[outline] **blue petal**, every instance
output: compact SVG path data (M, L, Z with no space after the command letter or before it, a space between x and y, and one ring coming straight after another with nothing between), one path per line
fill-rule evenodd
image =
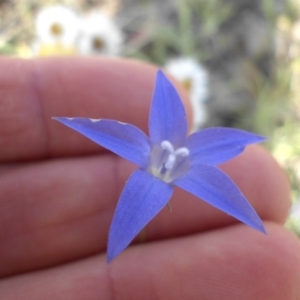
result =
M85 118L69 118L59 117L54 119L77 131L98 144L110 150L120 156L146 169L148 163L151 149L148 137L139 129L132 125L111 120L107 120L101 119L97 120Z
M109 234L107 256L108 263L123 251L140 231L168 202L173 192L173 188L169 185L149 173L142 170L137 170L131 175L120 197L113 219Z
M180 147L185 143L187 132L187 128L186 113L180 97L172 84L163 73L160 69L156 77L156 84L152 102L149 120L149 125L150 139L153 144L160 144L164 140L168 140L176 147Z
M264 137L241 130L228 128L221 128L210 128L202 130L193 134L188 137L187 142L187 147L190 151L190 158L191 164L202 164L217 165L233 158L242 152L247 145L260 142L267 140Z
M217 168L212 166L204 165L199 165L191 167L186 174L171 183L199 197L208 203L236 218L242 222L262 232L266 233L262 222L253 208L238 188L228 176Z

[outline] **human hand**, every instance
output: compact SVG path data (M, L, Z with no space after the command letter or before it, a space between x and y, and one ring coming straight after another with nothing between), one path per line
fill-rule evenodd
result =
M268 236L261 234L181 190L177 190L171 201L172 213L165 209L147 226L143 244L137 237L135 245L126 250L110 264L106 264L105 253L108 231L118 198L134 166L51 119L52 116L73 116L114 119L133 124L146 131L150 104L156 68L136 62L100 58L94 59L68 58L27 61L4 58L0 60L0 229L0 299L40 299L166 299L298 299L300 294L300 242L283 227L289 208L289 188L284 174L266 151L259 146L249 146L243 154L221 166L237 184L265 222ZM183 97L189 112L187 98Z

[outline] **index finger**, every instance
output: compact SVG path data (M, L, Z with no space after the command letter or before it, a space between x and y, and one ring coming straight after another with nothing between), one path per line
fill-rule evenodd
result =
M19 59L0 58L0 73L0 161L5 161L46 158L55 156L91 154L99 151L99 146L67 128L53 121L51 117L56 116L101 118L114 119L132 124L147 132L148 115L157 67L135 61L101 58L54 58L24 61ZM179 94L184 95L183 89L178 88ZM187 105L187 98L183 98Z

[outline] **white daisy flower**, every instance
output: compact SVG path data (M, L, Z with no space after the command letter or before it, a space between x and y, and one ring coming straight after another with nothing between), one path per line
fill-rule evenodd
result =
M193 130L199 129L204 122L206 121L207 115L205 103L208 99L209 93L208 85L209 77L207 70L202 65L192 58L186 57L177 58L171 59L165 64L165 69L175 78L180 81L189 93L192 106L194 114L194 123Z
M75 12L71 9L65 6L57 5L58 6L49 7L44 9L39 12L36 18L36 29L37 39L40 44L49 46L53 45L57 45L69 47L74 46L76 40L78 36L78 30L80 23L79 18Z
M123 36L121 31L116 25L113 20L103 14L98 12L94 12L89 16L81 20L80 35L77 45L79 53L85 55L96 55L100 54L105 55L119 55L122 49Z

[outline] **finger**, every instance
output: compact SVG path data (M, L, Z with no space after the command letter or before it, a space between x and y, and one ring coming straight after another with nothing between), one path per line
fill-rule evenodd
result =
M156 67L144 63L126 60L101 58L52 58L40 60L25 60L1 58L0 63L1 72L0 77L0 161L9 160L35 159L63 155L78 155L99 152L100 147L77 133L72 131L51 119L56 116L100 118L114 119L124 122L128 122L147 132L148 114L153 91ZM185 102L189 117L191 112L187 97L182 88L176 85Z
M91 157L53 160L39 164L35 163L22 166L11 167L10 171L6 168L0 175L0 262L1 266L0 277L57 264L95 254L106 249L108 231L117 202L125 183L133 169L133 165L111 154ZM284 174L267 152L260 147L255 146L248 149L243 155L224 166L229 175L235 179L237 184L246 195L262 219L283 223L289 209L289 196L288 185ZM189 194L177 189L171 201L172 213L166 208L162 210L146 228L142 237L147 241L184 235L199 232L229 225L238 221ZM259 167L261 172L256 173Z
M243 300L264 299L290 300L297 299L300 292L299 282L300 278L300 245L298 240L289 232L280 226L269 223L267 227L269 235L265 236L239 225L192 236L131 247L111 264L107 265L103 256L98 256L51 269L2 280L0 284L0 294L6 299L41 299L46 300L73 299L141 299L218 299Z

